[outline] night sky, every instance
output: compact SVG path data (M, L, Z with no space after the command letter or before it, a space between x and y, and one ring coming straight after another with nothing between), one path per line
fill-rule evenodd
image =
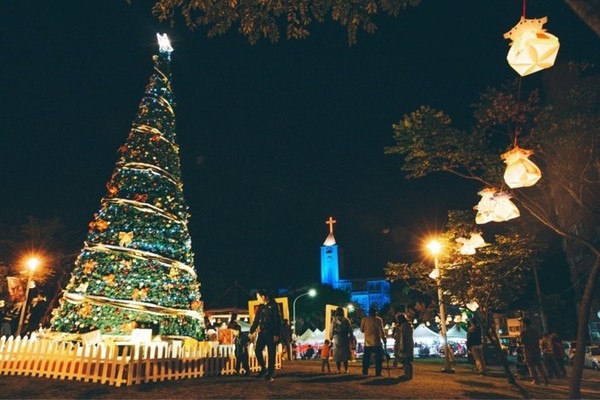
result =
M481 91L517 76L505 60L509 47L502 35L519 21L522 4L517 0L424 1L422 6L405 11L397 18L380 15L376 20L380 29L373 35L359 33L357 46L348 47L345 29L332 22L313 25L307 41L260 42L252 47L236 30L218 38L206 39L206 28L191 33L181 23L174 28L151 17L149 2L138 0L132 2L88 0L56 2L1 2L2 29L0 88L1 222L16 223L29 215L45 218L59 216L85 240L88 223L98 208L118 156L117 149L124 143L152 69L151 56L157 52L156 32L168 32L175 50L172 55L172 84L177 101L176 114L184 188L191 215L189 223L200 281L209 281L219 275L227 285L237 280L243 286L298 287L320 281L319 249L328 233L327 217L336 218L335 237L345 253L346 278L381 276L386 261L411 261L420 254L417 238L442 227L447 210L472 208L478 201L477 186L443 175L409 182L402 175L399 156L384 156L384 146L393 145L391 125L423 104L447 111L458 126L467 129L471 124L471 107ZM590 59L600 54L600 39L560 0L529 0L527 17L549 17L545 28L561 40L557 62ZM540 73L523 79L539 79Z

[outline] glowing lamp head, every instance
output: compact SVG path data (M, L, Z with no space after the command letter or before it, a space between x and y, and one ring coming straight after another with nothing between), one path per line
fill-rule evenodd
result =
M32 272L34 272L40 264L41 263L39 259L35 257L32 257L26 261L27 268Z
M308 291L308 295L311 297L315 297L317 295L317 291L315 289L311 289Z
M429 242L426 247L427 247L431 254L436 255L440 253L442 248L442 245L437 240L433 240Z

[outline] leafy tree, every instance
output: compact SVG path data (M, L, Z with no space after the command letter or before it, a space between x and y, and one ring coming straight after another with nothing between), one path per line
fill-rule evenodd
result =
M279 25L281 20L286 20L286 35L288 39L305 39L310 33L308 29L313 22L323 23L328 17L346 28L349 44L355 44L357 34L361 29L368 33L374 33L377 28L372 18L380 12L395 16L405 9L419 5L422 0L373 0L359 1L337 0L290 0L268 1L243 0L217 1L210 2L194 0L157 0L153 8L153 14L161 21L168 20L173 21L178 11L182 16L187 27L192 30L202 26L209 26L208 36L212 37L224 34L235 25L239 25L238 31L247 38L250 43L254 44L263 37L277 43L281 35Z
M544 244L537 242L534 235L525 233L513 226L506 226L507 234L496 234L493 243L478 249L475 255L462 255L457 251L456 239L469 237L471 233L478 230L469 211L450 211L445 231L440 238L444 251L438 256L440 275L438 279L444 294L442 301L446 304L466 309L471 302L478 303L477 317L488 339L495 347L501 360L510 383L516 383L507 363L494 327L493 314L507 310L525 291L530 269L536 266L539 261L536 255L544 249ZM430 264L419 262L412 264L389 262L385 273L390 280L402 280L408 283L412 288L433 298L437 298L437 281L428 277L432 269Z
M444 112L425 106L405 116L393 126L396 145L385 150L389 154L399 154L403 156L402 168L409 178L420 178L436 172L448 173L481 183L483 187L507 191L502 176L504 168L499 155L517 143L534 150L544 177L533 187L514 189L508 191L517 204L537 221L564 239L568 247L575 244L587 250L591 260L579 309L577 341L585 343L593 293L597 284L600 265L600 248L598 243L589 239L584 232L573 229L572 215L586 216L592 220L598 218L598 202L600 198L600 181L598 163L600 108L598 83L586 82L587 87L575 81L571 89L540 105L538 92L534 89L522 95L520 81L499 89L489 89L482 94L474 112L476 123L469 133L453 127L450 117ZM578 397L583 364L583 352L577 352L571 379L571 397Z
M167 20L172 22L178 13L182 16L186 25L192 31L201 26L209 26L208 36L212 37L223 34L234 26L239 26L237 30L253 44L263 37L275 43L281 36L279 25L284 19L286 26L286 35L288 39L304 39L310 35L309 28L313 22L322 23L328 18L346 28L349 44L356 44L356 34L361 30L373 34L377 28L373 20L377 14L384 13L395 17L408 8L419 6L422 0L369 0L359 1L337 0L289 0L267 1L245 0L215 1L189 0L156 0L152 13L161 21ZM564 0L583 21L600 36L600 0Z

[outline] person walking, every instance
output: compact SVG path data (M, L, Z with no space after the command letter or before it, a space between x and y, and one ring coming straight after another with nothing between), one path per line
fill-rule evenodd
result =
M353 338L352 325L350 320L344 316L344 311L342 307L339 307L335 310L331 325L331 331L330 338L333 344L333 359L336 364L336 373L340 373L340 372L343 363L345 373L349 373L348 362L351 358L351 339Z
M254 336L256 331L257 335L255 349L255 354L261 369L256 378L263 377L267 381L274 381L273 376L275 365L276 350L281 328L281 317L278 304L272 299L266 290L262 289L256 292L256 298L260 303L254 320L249 333ZM268 353L268 367L265 363L263 352L266 346Z
M544 379L544 384L548 384L548 378L545 370L542 364L540 348L540 334L535 328L531 327L531 321L527 318L522 319L523 327L520 337L521 343L523 347L525 362L528 368L534 384L539 385L540 383L540 377Z
M404 375L399 378L407 381L413 379L413 367L412 363L414 358L414 349L413 330L412 326L404 314L397 314L397 326L394 335L395 342L394 347L395 355L397 360L403 364Z
M382 369L383 353L382 341L384 340L385 336L383 328L383 321L377 314L377 310L375 306L371 305L368 317L363 317L361 320L360 330L364 335L364 351L362 363L362 374L367 376L370 363L371 354L375 354L375 376L381 376Z
M471 353L472 356L475 363L475 369L477 373L481 375L485 375L486 371L486 364L484 356L483 348L482 331L476 319L472 318L470 321L470 325L467 330L467 351Z

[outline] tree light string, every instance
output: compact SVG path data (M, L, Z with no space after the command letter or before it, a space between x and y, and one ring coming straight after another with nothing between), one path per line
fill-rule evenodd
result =
M151 164L138 162L129 162L123 165L122 164L122 169L127 169L146 170L154 174L161 175L170 181L179 188L182 189L183 186L181 182L171 174L165 170L161 168Z
M187 272L196 277L196 273L193 268L179 261L170 259L160 255L151 252L114 245L104 244L92 244L86 241L84 244L84 248L89 251L106 252L114 251L129 254L132 258L145 259L151 259L169 268L174 267Z
M174 115L174 111L169 102L163 97L159 95L150 92L146 92L144 97L150 97L157 100L160 104L166 108L172 115Z
M164 72L157 67L155 65L154 69L161 77L162 81L166 87L167 90L171 92L173 91L171 87L171 84L168 78L164 73ZM174 115L174 112L169 103L167 107Z
M160 130L152 126L146 124L136 123L132 128L132 130L137 132L140 133L146 133L154 135L159 135L166 141L170 144L171 144L173 148L177 153L179 150L179 146L173 143L164 137L164 133Z
M110 299L102 296L88 295L82 295L70 292L66 292L63 297L71 303L76 304L88 303L96 306L108 305L124 309L135 311L144 311L144 312L156 315L183 316L188 316L199 320L203 318L197 311L191 310L183 310L160 306L153 304L140 302L132 300L114 299Z
M147 203L141 202L134 200L119 198L103 198L101 201L104 203L112 203L121 205L123 204L127 204L134 207L142 212L154 214L159 215L172 221L178 224L186 225L186 221L180 219L174 215L157 207Z

